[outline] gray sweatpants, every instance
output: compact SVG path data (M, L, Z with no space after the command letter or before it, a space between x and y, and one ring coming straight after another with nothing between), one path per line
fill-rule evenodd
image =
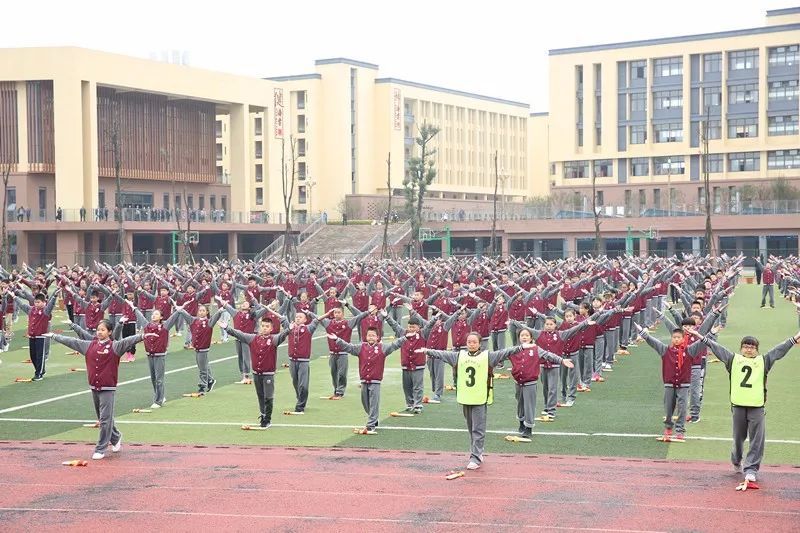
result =
M765 306L766 298L769 294L770 306L774 307L774 284L766 285L765 283L762 287L762 296L761 307Z
M749 449L743 465L743 471L745 475L749 473L756 474L760 467L764 452L765 438L765 407L748 407L732 406L733 438L733 446L731 454L731 460L734 465L741 465L743 453L743 446L745 439L749 438Z
M433 395L438 398L442 397L444 390L444 370L445 364L441 359L429 357L427 361L427 367L429 371L432 391Z
M591 379L593 371L594 345L588 347L584 347L580 350L576 369L579 374L579 382L583 385L588 387L591 383Z
M491 331L492 350L496 351L505 349L506 345L506 330L500 331Z
M162 406L165 402L164 380L165 370L165 356L152 356L149 353L147 359L150 372L150 376L154 394L153 398L153 402Z
M377 428L379 416L380 396L380 383L366 383L362 382L361 391L361 397L362 405L367 415L366 429L370 429Z
M703 386L705 369L700 366L693 366L691 370L690 404L689 413L692 419L699 419L702 402L703 392Z
M329 357L329 364L335 396L344 396L347 384L347 378L349 363L348 359L349 354L345 353L339 354L335 353L331 353Z
M464 415L470 439L470 460L480 464L483 459L483 455L485 444L485 438L487 418L487 404L481 405L462 405Z
M619 327L615 327L604 332L605 345L604 363L612 364L616 352L619 345Z
M404 369L402 372L402 382L406 405L407 407L422 408L422 401L424 385L424 373L425 367L419 367L412 371Z
M576 397L578 378L578 369L561 366L559 368L560 382L560 390L562 403L569 401L575 402ZM578 352L568 355L567 358L574 362L578 359Z
M203 392L207 391L209 381L213 381L213 377L208 360L208 349L203 350L196 350L196 362L199 373L199 379L198 386L199 390Z
M257 395L260 414L266 418L268 423L271 422L274 396L274 374L254 374L253 380Z
M309 361L304 361L290 360L290 365L289 369L296 395L296 402L295 411L302 412L305 408L307 403L309 388Z
M532 428L535 426L536 408L536 404L537 382L532 382L523 385L515 384L515 395L517 402L517 417L518 421L523 422L526 428Z
M664 388L665 428L670 429L674 428L676 433L681 434L685 433L685 421L689 392L689 387L677 388L668 386ZM677 420L673 422L673 414L677 414Z
M540 375L542 386L543 397L545 406L544 411L550 416L555 417L556 413L559 376L559 367L549 368L542 366Z
M115 390L106 390L98 391L93 389L92 394L95 411L100 424L98 441L95 448L95 453L104 453L109 444L115 445L121 440L121 434L114 423Z
M510 334L511 338L512 345L514 345L518 343L519 337L518 338L519 331L516 325L512 322L508 324L510 325L508 330Z
M605 353L605 335L603 335L596 337L594 347L594 374L600 374L602 370L602 366Z
M251 372L251 357L249 345L245 344L238 340L235 340L235 345L237 354L239 370L244 375L249 375Z
M184 345L191 345L192 339L191 326L190 328L191 321L187 321L186 319L180 318L181 326L184 332Z
M619 343L620 347L627 347L630 341L631 332L632 326L632 317L623 317L621 325L621 335Z

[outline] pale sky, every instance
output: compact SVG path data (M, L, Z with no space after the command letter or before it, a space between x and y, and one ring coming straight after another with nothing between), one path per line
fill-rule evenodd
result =
M167 50L188 51L191 66L260 77L312 72L315 58L345 57L379 64L381 77L393 77L529 103L533 112L548 110L547 69L548 49L757 27L765 25L766 10L793 7L791 0L670 0L652 3L642 0L480 1L406 0L393 2L350 0L309 0L274 2L141 0L134 2L41 0L37 2L4 2L3 19L10 22L0 32L0 47L47 46L78 46L148 58L152 52Z

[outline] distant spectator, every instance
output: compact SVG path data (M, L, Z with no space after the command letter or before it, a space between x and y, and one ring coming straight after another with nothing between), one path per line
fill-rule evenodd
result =
M24 219L25 214L25 210L21 205L18 209L17 214L17 220L18 222L22 222Z
M55 218L57 222L58 220L59 222L63 220L63 211L61 207L57 207Z
M86 220L86 209L85 207L81 207L79 211L80 221L83 222Z
M31 212L31 208L29 207L25 209L26 222L30 222Z

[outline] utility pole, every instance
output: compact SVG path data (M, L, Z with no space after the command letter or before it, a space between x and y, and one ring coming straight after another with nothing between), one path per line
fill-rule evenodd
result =
M491 236L490 242L491 254L496 254L496 233L497 211L497 193L499 180L498 161L498 153L496 149L494 156L495 183L493 199L493 214Z

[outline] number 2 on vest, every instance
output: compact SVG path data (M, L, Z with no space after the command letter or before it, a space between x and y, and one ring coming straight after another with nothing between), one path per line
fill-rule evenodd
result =
M745 374L740 384L741 387L746 388L752 388L753 385L749 382L753 369L749 366L742 366L741 369L744 374Z

